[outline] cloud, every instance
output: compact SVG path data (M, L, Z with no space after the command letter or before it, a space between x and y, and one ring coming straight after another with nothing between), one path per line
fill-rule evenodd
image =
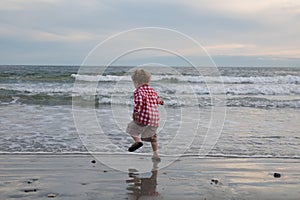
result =
M299 46L300 42L300 0L255 0L251 1L229 0L222 1L218 0L167 0L163 1L155 0L151 1L129 0L124 1L94 0L83 1L79 0L0 0L0 40L5 41L0 48L0 52L10 53L12 58L18 59L18 50L21 44L27 44L22 46L28 55L38 53L31 50L31 46L37 47L41 44L41 49L47 49L44 54L61 56L62 60L72 60L72 54L66 54L68 50L78 57L80 53L82 57L89 52L87 48L92 48L100 42L112 35L122 31L137 27L152 26L171 28L183 32L200 42L212 56L227 56L231 57L238 56L252 56L274 59L300 58ZM195 56L199 53L196 48L187 46L178 40L171 40L165 35L153 35L150 41L155 39L167 42L170 47L180 47L183 56ZM127 47L132 41L143 44L144 35L133 35L132 38L113 45L112 50L108 49L106 53L113 53L114 49ZM51 44L51 48L44 47ZM48 63L47 57L43 56ZM20 63L22 58L20 55Z
M70 42L83 42L103 39L102 35L106 35L107 31L100 29L97 23L95 13L105 10L105 6L94 0L89 1L67 0L62 1L58 0L28 0L24 1L10 0L2 0L0 3L0 10L3 10L0 14L1 21L0 22L0 36L4 38L13 38L17 40L38 41L55 41L67 43Z
M71 31L56 32L34 29L26 29L20 28L13 26L11 27L7 26L3 26L1 27L0 28L0 36L6 38L13 38L17 40L37 41L50 42L60 42L64 43L73 42L79 42L94 41L97 39L102 39L101 35L88 32L75 31L69 30Z
M178 0L177 3L187 7L192 11L197 12L203 11L210 12L217 14L234 17L250 18L254 18L258 17L262 15L267 15L271 14L275 16L278 11L290 13L291 15L299 13L300 2L297 0L263 0L265 1L257 0L246 1L234 0L226 0L222 1L216 0L204 0L200 1L196 0L182 1Z
M20 0L1 0L0 5L0 11L13 11L28 10L32 10L40 8L41 5L59 4L60 1L58 0L28 0L24 1ZM34 5L36 6L33 6Z

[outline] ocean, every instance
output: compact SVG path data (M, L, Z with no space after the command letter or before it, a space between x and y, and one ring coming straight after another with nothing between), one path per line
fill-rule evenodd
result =
M191 67L171 67L167 71L160 68L153 68L153 73L151 85L165 102L159 109L161 117L158 133L160 154L168 156L177 155L186 156L201 155L204 145L209 147L205 152L205 156L218 157L237 157L241 158L254 157L289 158L300 159L300 68L275 67L271 68L255 67L239 68L228 67L218 68L219 76L209 74L209 68L203 68L203 72L195 73L195 69ZM133 106L133 94L134 88L129 75L133 67L109 67L101 74L79 74L79 66L25 66L1 65L0 70L0 107L1 111L0 124L0 153L4 154L13 153L23 154L50 153L69 153L84 154L89 152L111 154L128 154L127 149L132 143L132 139L125 133L126 125L130 122ZM94 121L89 119L78 119L79 114L90 110L94 111ZM145 146L136 153L146 153L151 152L150 144ZM217 104L219 98L224 97L221 104ZM220 127L216 131L215 126ZM102 130L97 132L97 128Z

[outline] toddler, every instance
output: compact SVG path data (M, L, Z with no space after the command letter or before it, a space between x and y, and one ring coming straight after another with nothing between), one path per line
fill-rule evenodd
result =
M128 124L126 132L129 133L135 142L131 147L129 147L128 151L132 152L138 149L144 145L140 140L147 142L151 142L152 149L153 151L153 155L152 160L156 161L160 161L158 153L158 147L156 131L157 131L159 119L158 104L163 105L164 103L159 97L155 91L155 90L151 88L148 84L151 78L151 74L147 71L143 69L138 69L133 72L131 77L133 81L134 85L136 89L134 92L134 102L135 104L133 114L133 121ZM141 136L141 139L138 137Z

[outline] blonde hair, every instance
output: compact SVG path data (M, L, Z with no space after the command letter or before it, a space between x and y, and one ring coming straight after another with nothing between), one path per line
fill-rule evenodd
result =
M139 85L148 84L150 82L151 78L151 73L146 70L142 69L137 69L132 73L131 77L134 83L138 84Z

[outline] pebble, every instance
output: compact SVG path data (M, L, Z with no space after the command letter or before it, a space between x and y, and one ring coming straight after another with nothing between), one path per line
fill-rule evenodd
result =
M211 185L213 183L218 184L220 182L216 179L212 179L211 181Z
M36 192L38 190L36 189L26 189L23 191L27 193L32 192Z
M26 182L29 184L33 183L34 182L39 180L37 179L30 179Z
M276 178L280 178L281 176L281 174L279 173L274 173L274 177Z
M58 195L54 194L50 193L52 194L48 194L47 197L50 198L54 198Z

